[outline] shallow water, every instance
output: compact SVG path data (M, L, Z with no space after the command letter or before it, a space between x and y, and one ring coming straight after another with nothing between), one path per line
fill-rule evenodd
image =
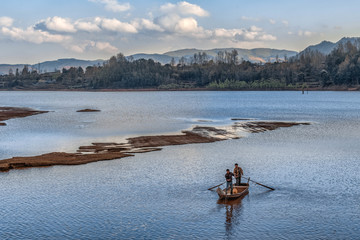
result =
M298 92L141 92L97 93L75 92L0 92L0 106L31 107L52 112L20 119L7 120L8 126L0 127L0 155L2 159L14 156L34 155L53 151L74 151L78 146L97 141L123 141L130 136L177 132L195 125L231 125L231 118L254 118L264 120L309 121L312 125L279 129L271 132L252 134L240 139L212 143L165 147L162 151L140 154L134 157L75 166L59 166L12 171L0 174L0 239L97 239L160 238L183 239L188 238L211 239L235 239L240 237L248 239L355 239L360 237L360 179L359 175L360 167L360 92L311 92L303 95ZM251 186L249 195L232 205L217 204L217 194L206 189L223 181L224 169L232 167L235 162L239 163L247 176L251 176L253 180L275 187L276 191L269 192L264 188L255 185ZM91 108L101 109L100 113L76 113L76 109Z

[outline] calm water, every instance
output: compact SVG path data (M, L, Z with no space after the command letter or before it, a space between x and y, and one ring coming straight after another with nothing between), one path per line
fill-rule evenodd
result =
M162 151L142 154L133 157L78 166L60 166L12 171L0 174L0 239L195 239L325 239L360 239L360 92L313 92L303 95L298 92L141 92L119 93L45 92L0 92L0 106L22 106L51 111L51 113L7 121L8 126L0 128L0 158L40 154L53 151L74 151L78 146L96 141L121 141L130 136L177 132L195 125L229 125L233 117L269 120L311 121L312 125L280 129L275 131L249 135L244 138L213 143L165 147ZM234 162L239 162L247 176L278 189L272 192L258 186L251 186L250 193L243 200L231 205L217 204L217 194L206 189L223 181L224 169L233 167ZM100 113L75 113L82 108L102 109ZM202 123L197 120L211 120L211 123Z

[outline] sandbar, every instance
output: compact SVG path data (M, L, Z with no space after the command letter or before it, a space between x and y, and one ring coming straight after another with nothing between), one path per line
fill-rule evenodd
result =
M4 126L7 124L2 121L4 121L15 118L21 118L39 114L47 113L49 111L43 111L35 110L30 108L10 107L0 107L0 126Z
M16 157L0 160L0 171L8 171L12 169L19 169L35 167L41 167L59 165L76 165L99 161L118 159L132 156L136 153L143 153L161 150L165 146L190 144L201 143L207 143L240 138L238 131L243 131L251 133L256 133L274 130L278 128L290 127L300 125L308 125L311 123L303 122L289 122L267 121L250 121L246 122L235 122L233 125L224 127L200 126L196 126L189 130L185 130L178 134L166 135L141 136L128 138L126 143L104 142L93 143L89 146L80 146L76 153L55 152L29 157Z

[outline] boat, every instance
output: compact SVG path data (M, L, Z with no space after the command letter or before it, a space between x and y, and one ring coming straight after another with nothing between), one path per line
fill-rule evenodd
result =
M248 194L249 192L249 184L247 183L243 183L239 186L233 186L233 194L231 194L231 190L230 187L226 193L226 189L222 189L218 187L216 191L217 192L219 196L219 200L233 200L244 196Z

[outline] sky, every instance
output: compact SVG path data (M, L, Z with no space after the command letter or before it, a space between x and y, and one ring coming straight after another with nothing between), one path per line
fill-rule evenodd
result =
M187 48L207 49L218 48L258 48L262 47L300 51L310 45L316 44L324 40L335 42L344 37L360 37L360 1L356 0L337 1L333 0L251 0L194 0L182 1L160 0L44 0L0 0L0 63L17 64L29 64L62 58L73 58L93 60L98 59L107 59L120 52L126 55L138 53L158 53Z

